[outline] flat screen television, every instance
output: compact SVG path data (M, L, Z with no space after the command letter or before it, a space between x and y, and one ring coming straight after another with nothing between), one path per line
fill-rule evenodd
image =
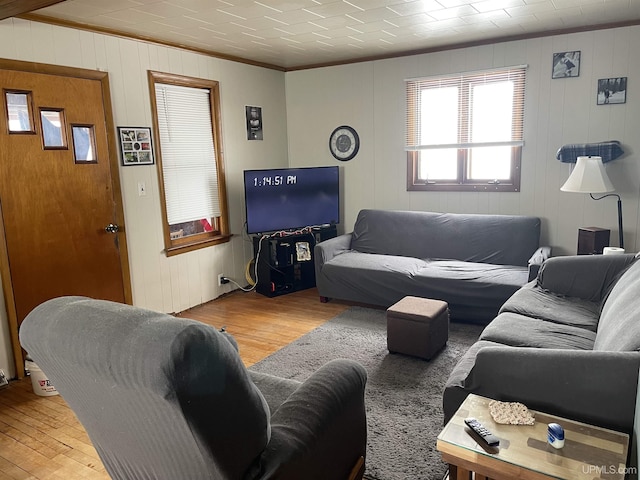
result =
M244 170L244 180L247 233L252 234L288 230L339 223L339 170L337 166L317 167L252 170Z

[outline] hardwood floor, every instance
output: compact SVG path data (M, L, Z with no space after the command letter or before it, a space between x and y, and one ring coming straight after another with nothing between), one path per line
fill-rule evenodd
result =
M42 397L33 394L30 378L19 381L14 381L0 391L0 480L37 480L110 479L86 433L64 401L60 396ZM274 298L268 298L255 293L233 292L201 306L182 312L179 316L198 320L219 328L225 326L238 342L240 355L247 367L252 365L348 308L350 304L337 301L321 304L315 288Z

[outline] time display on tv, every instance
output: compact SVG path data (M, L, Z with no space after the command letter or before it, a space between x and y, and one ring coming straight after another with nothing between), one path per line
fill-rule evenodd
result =
M253 182L255 187L269 186L290 185L295 185L297 182L297 175L286 175L286 179L284 175L274 175L272 176L254 177Z
M317 167L253 170L244 170L244 180L247 233L265 233L283 230L293 230L306 227L312 227L339 223L339 170L337 166Z

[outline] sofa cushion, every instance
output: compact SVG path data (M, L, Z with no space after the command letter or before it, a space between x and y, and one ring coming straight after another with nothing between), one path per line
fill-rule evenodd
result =
M354 250L350 250L334 257L323 266L323 272L332 277L337 274L336 281L344 280L356 286L378 278L384 281L378 287L384 289L384 287L395 288L392 284L385 283L396 277L400 282L402 277L397 277L398 273L405 277L415 277L420 270L425 268L429 262L421 259L409 257L362 253ZM339 275L341 270L345 275Z
M640 351L640 303L638 297L640 290L640 263L637 259L617 281L606 298L603 306L594 347L595 350L616 351Z
M596 336L594 332L578 327L550 322L513 313L506 312L500 314L485 328L480 337L481 340L489 341L515 347L530 347L558 349L592 350Z
M323 265L321 275L331 279L331 289L336 298L340 298L340 290L350 291L350 300L380 305L388 307L408 295L448 301L451 318L486 321L494 317L504 301L512 295L527 280L527 267L506 266L448 260L444 261L419 259L408 257L362 253L353 250L338 255Z
M438 213L431 212L370 210L360 210L354 227L351 248L360 252L422 258L436 258L505 265L527 266L527 262L539 245L540 221L538 217L518 216Z
M543 290L534 282L530 282L515 293L506 301L500 309L500 313L509 312L561 324L574 326L587 329L596 332L600 313L600 303L573 297L567 297Z
M453 303L466 301L476 305L481 305L489 301L492 305L497 301L502 303L521 287L526 282L528 275L528 269L524 267L501 265L450 260L425 260L424 265L416 272L416 278L428 286L429 290L439 292L439 298L446 298Z
M553 257L544 262L538 274L537 279L538 286L545 290L569 297L577 297L592 301L602 301L611 287L620 276L620 272L626 269L633 262L634 256L630 254L623 255L576 255Z

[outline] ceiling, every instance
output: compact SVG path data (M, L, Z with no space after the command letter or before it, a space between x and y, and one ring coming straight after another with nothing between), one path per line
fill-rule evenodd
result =
M30 19L134 37L187 48L217 56L284 70L289 70L431 51L459 46L598 28L640 23L640 0L108 0L66 0L22 16Z

